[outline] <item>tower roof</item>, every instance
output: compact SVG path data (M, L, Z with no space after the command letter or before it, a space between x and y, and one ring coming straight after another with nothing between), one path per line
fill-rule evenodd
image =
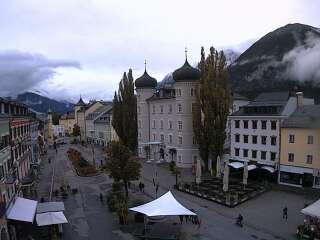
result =
M173 72L173 78L176 82L191 81L195 81L200 79L200 71L189 64L187 59L186 58L184 65Z
M75 105L78 106L85 106L86 105L83 100L81 96L80 97L80 98L77 104Z
M136 88L155 88L157 85L157 80L149 75L147 72L146 67L146 60L145 63L145 70L143 75L135 80L135 84Z

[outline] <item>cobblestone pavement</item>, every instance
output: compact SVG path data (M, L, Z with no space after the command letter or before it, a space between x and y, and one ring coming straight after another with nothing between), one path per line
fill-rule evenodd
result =
M131 237L124 234L120 231L118 225L114 223L114 217L108 210L106 205L102 205L99 198L100 192L104 193L111 188L112 181L107 175L103 174L93 177L81 177L77 176L67 157L66 152L71 145L67 144L59 147L57 155L53 150L48 150L48 157L51 156L51 163L49 164L47 159L44 159L41 165L41 172L37 187L38 198L44 197L46 201L49 199L50 187L53 168L55 168L54 186L53 189L59 189L62 183L71 185L70 186L78 189L78 194L73 194L69 193L68 198L64 201L66 210L65 214L69 222L68 224L64 224L63 228L64 230L63 239L70 240L103 240L107 239L114 240L131 239ZM59 201L63 199L53 197L52 201L56 200Z
M161 191L158 195L163 193L170 189L179 200L187 206L196 210L203 220L203 225L198 235L202 239L286 239L294 239L297 225L303 223L303 216L300 212L306 202L311 202L316 199L311 199L301 194L281 191L270 191L256 198L246 202L234 208L229 208L216 203L192 196L172 189L172 187L175 182L175 177L166 168L159 166L155 166L142 162L142 175L141 180L145 182L147 191L151 196L155 196L155 188L153 185L152 180L156 172ZM244 216L245 227L241 229L234 225L235 219L240 212ZM189 170L184 170L182 176L179 180L187 180L191 181L194 178ZM282 220L282 210L284 206L288 206L289 216L288 221ZM193 229L188 226L186 229Z
M191 224L183 224L182 229L183 235L183 239L210 239L214 240L219 239L236 239L242 240L255 239L264 240L287 239L294 239L294 235L297 225L303 222L303 217L300 212L306 202L309 202L313 200L302 195L279 191L270 191L235 208L230 208L171 189L175 181L175 176L172 175L167 168L156 166L150 164L142 163L141 179L145 184L145 191L149 197L155 198L155 188L152 182L155 170L157 171L157 179L160 185L158 196L170 189L179 201L190 209L194 209L199 215L202 221L200 229ZM79 189L79 193L74 195L70 194L65 201L66 211L66 216L70 223L64 226L64 239L98 239L132 239L131 236L122 232L114 221L113 215L107 211L106 206L102 206L98 197L100 193L106 191L111 188L112 181L105 173L95 177L80 177L76 175L66 155L66 151L70 146L78 148L86 159L92 162L92 152L91 148L74 145L64 145L59 148L57 155L52 150L47 153L52 159L50 165L45 158L41 167L41 171L40 180L38 186L38 198L44 197L48 200L50 188L50 182L54 165L55 167L54 189L58 189L62 183L68 184ZM189 170L184 170L182 176L178 181L193 181L194 177ZM235 225L235 218L240 212L244 217L244 227L240 228ZM285 205L288 206L289 214L288 222L282 219L282 209ZM101 149L96 149L95 152L96 159L104 159ZM138 184L139 180L133 183Z

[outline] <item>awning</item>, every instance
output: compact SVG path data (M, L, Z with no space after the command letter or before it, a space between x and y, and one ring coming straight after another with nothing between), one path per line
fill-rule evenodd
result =
M148 203L132 208L129 209L129 210L142 213L143 214L149 216L147 217L156 216L167 216L188 215L196 215L196 214L186 208L179 203L174 197L170 191L167 192L167 193L156 199Z
M36 212L37 202L37 201L27 199L18 197L16 199L9 208L7 212L7 218L9 219L27 222L31 222L32 223Z
M252 164L253 165L248 165L248 171L250 171L255 169L258 167L256 165Z
M231 162L233 163L229 163L228 165L233 168L238 169L244 167L244 164L239 162Z
M267 166L263 166L263 167L260 168L263 169L264 169L270 172L270 173L274 173L275 171L276 170L272 167Z
M66 210L63 202L45 202L43 203L38 203L37 208L36 214L37 212L37 214L49 212L58 212Z
M316 201L316 202L301 210L301 214L302 213L305 215L317 218L320 218L320 200Z
M42 226L59 224L68 223L68 222L63 212L46 212L48 213L44 213L38 214L36 215L36 219L38 226Z

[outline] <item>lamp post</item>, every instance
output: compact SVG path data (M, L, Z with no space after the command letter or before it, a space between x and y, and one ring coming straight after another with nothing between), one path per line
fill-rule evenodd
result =
M94 169L96 167L94 153L94 146L92 143L92 151L93 163Z

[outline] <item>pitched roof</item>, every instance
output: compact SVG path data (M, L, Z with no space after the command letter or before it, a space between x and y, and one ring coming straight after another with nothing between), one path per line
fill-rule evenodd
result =
M282 123L282 127L285 128L320 128L320 105L308 105L297 108L296 110L291 116Z

